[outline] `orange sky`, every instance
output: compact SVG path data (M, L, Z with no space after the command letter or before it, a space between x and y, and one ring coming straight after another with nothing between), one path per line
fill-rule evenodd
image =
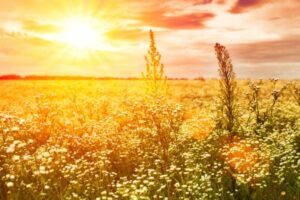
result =
M34 0L0 0L0 74L12 74L72 75L117 76L121 77L134 76L139 76L145 67L144 56L147 52L148 44L148 32L151 27L155 32L158 49L162 55L162 61L165 65L167 75L171 77L187 77L191 78L199 76L213 77L217 75L217 67L213 46L215 42L219 42L227 46L231 54L238 77L267 78L271 77L286 78L300 78L300 17L299 13L300 1L296 0L153 0ZM86 19L96 34L88 48L79 48L67 42L70 35L63 34L70 23L75 19ZM80 31L75 28L74 33Z

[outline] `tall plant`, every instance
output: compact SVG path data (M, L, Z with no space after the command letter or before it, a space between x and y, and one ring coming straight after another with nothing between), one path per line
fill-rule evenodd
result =
M296 101L299 106L300 106L300 85L297 85L295 81L294 83L292 83L289 85L291 90L292 95Z
M144 79L147 83L147 87L150 92L158 93L159 92L166 92L168 88L167 83L167 76L164 75L164 65L160 62L161 58L160 54L157 50L155 42L154 34L152 30L150 30L150 44L149 48L148 53L145 57L146 65L146 73L142 73L143 80Z
M222 127L230 132L233 137L234 134L234 129L236 128L237 122L237 105L236 101L237 93L236 91L237 87L237 83L235 79L235 74L233 70L233 67L229 53L226 48L226 47L221 45L217 43L215 46L215 51L217 58L219 66L219 70L220 82L219 80L220 88L220 97L219 95L221 102L221 122L220 124Z

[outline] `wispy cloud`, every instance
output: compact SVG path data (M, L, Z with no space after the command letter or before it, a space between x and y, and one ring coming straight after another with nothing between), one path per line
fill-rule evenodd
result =
M231 13L236 14L248 11L251 9L259 8L260 7L268 3L270 3L271 0L237 0L233 7L229 10Z
M24 20L26 21L22 21L22 28L27 31L31 31L41 33L55 33L60 31L60 28L56 26L51 24L39 23L37 21L33 20Z
M266 41L251 43L244 43L232 45L232 53L238 58L237 61L244 62L253 63L251 64L276 62L277 63L289 63L291 62L296 63L300 63L300 58L299 54L300 50L300 35L290 35L274 40Z
M145 31L141 29L114 29L107 32L106 31L106 36L111 40L135 41L137 41L141 39L147 40L148 36L148 31Z
M215 16L213 13L194 13L183 15L168 16L163 12L155 11L151 11L153 12L145 12L141 14L138 19L141 21L141 24L151 26L164 28L171 29L201 29L205 28L205 22L211 19Z

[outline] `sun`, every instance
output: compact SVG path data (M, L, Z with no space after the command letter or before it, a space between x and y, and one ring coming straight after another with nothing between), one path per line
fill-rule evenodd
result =
M97 30L94 24L90 21L86 19L83 19L79 18L77 19L72 19L67 21L64 26L65 26L64 30L61 37L63 41L77 48L84 48L82 49L89 48L94 48L97 43L97 42L99 35Z
M59 27L59 31L53 34L44 35L44 38L54 42L59 50L56 54L63 55L65 59L69 59L77 62L81 61L86 60L90 62L94 61L101 55L102 59L104 57L103 52L110 51L108 52L115 51L114 47L106 37L106 33L108 29L107 26L103 20L96 16L80 16L82 15L75 16L66 16L58 20L57 21L57 27Z

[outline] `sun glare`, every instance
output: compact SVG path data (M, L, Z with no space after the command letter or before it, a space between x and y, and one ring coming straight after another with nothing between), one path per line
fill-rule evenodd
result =
M62 34L63 41L77 48L94 48L97 43L98 35L96 27L94 26L92 22L87 20L81 19L73 19L66 22L65 29L63 33Z

